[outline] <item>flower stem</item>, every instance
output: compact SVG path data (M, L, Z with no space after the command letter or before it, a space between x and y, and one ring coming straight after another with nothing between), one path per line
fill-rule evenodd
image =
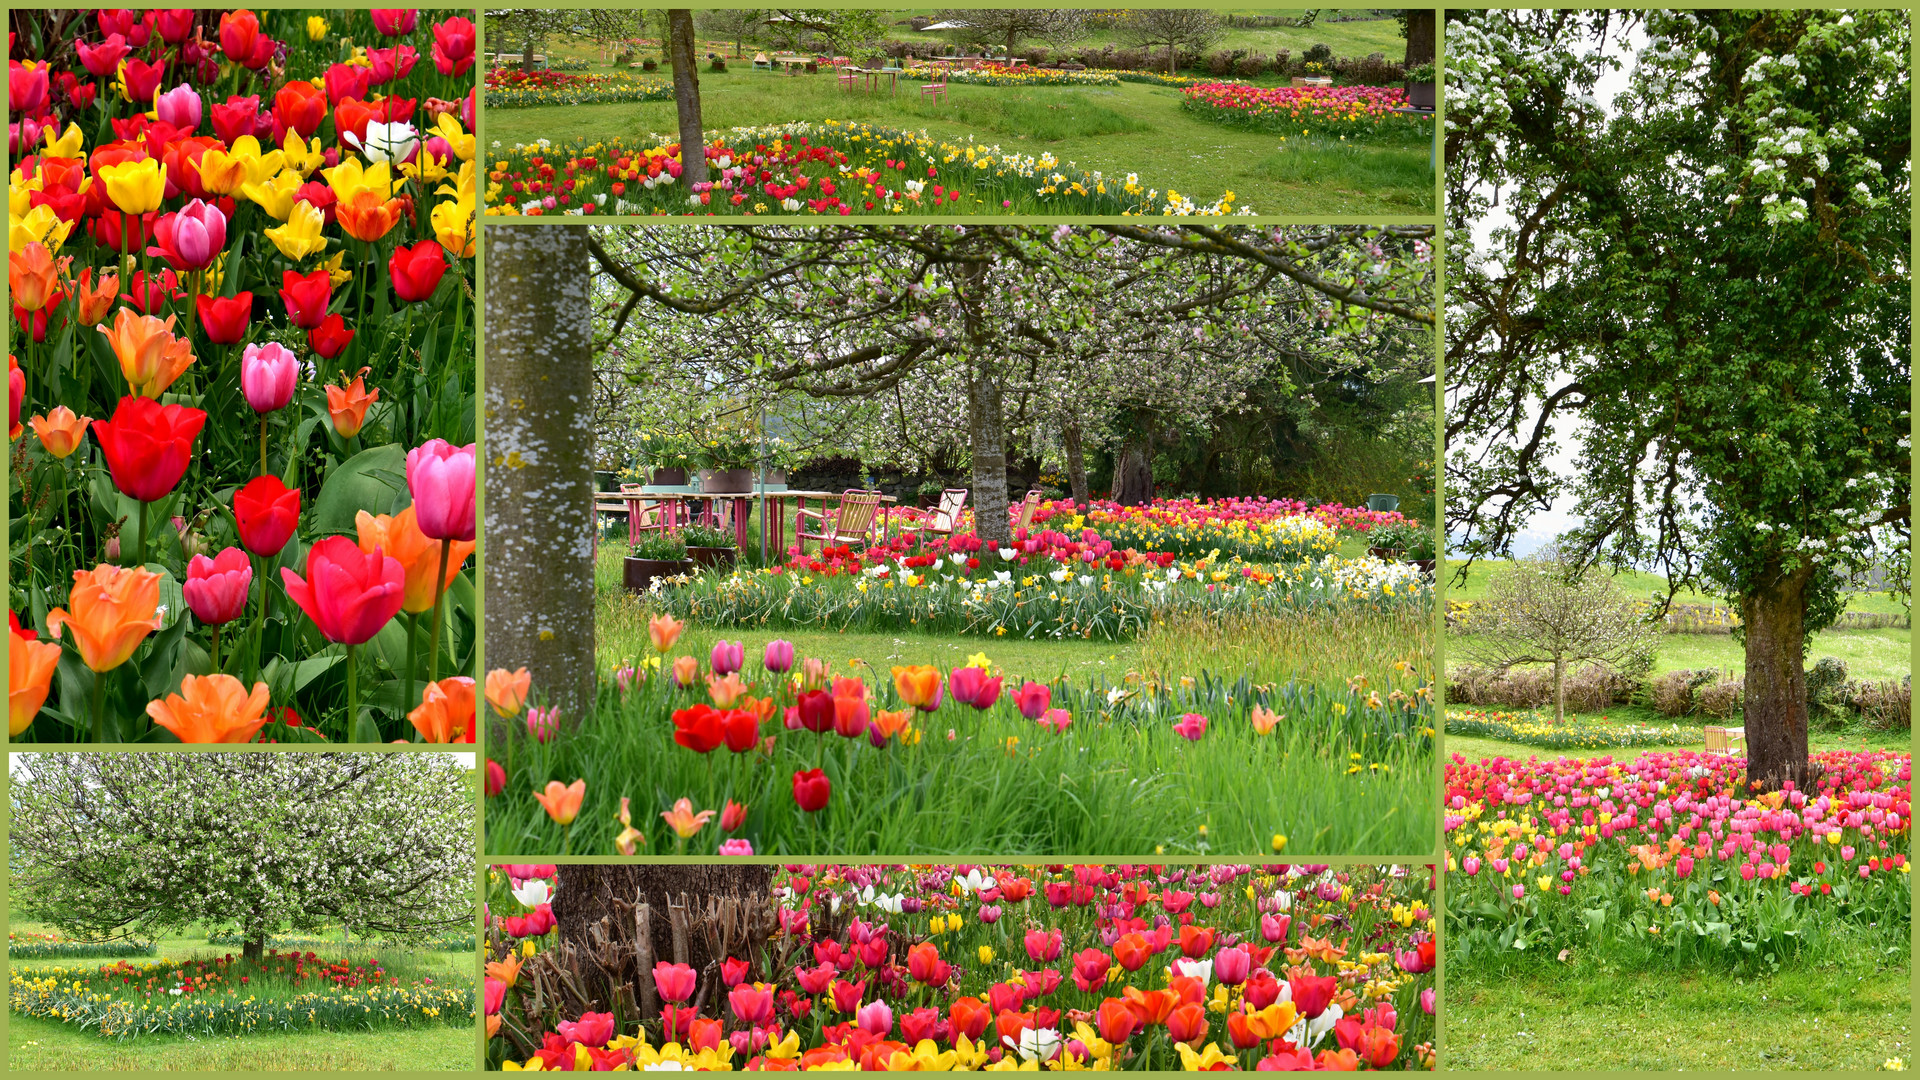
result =
M349 644L347 648L347 695L348 699L346 741L352 741L357 718L357 687L356 646Z
M135 557L134 566L144 566L146 541L148 524L148 503L142 500L139 505L138 528L134 548Z
M435 582L435 598L430 635L429 681L437 681L439 657L438 647L443 619L443 606L446 578L446 571L450 555L450 540L442 538L438 572Z
M267 420L265 414L262 414L259 419L260 475L264 476L267 472Z
M92 696L93 730L93 740L96 744L104 742L104 683L106 672L95 672Z
M417 613L408 612L407 617L408 654L405 681L405 708L411 710L415 701L414 691L417 666Z

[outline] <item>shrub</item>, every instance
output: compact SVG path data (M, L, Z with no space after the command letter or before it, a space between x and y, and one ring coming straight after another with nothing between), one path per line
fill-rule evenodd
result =
M1899 680L1892 679L1851 684L1850 702L1860 713L1867 726L1879 730L1909 730L1911 725L1911 689L1910 676Z
M1223 49L1209 54L1206 59L1208 71L1215 76L1226 76L1232 73L1235 59L1233 54Z
M1265 72L1267 61L1258 54L1250 54L1239 59L1235 65L1235 74L1244 78L1255 78L1260 76Z
M1316 43L1308 48L1303 54L1302 58L1304 62L1317 63L1324 65L1329 65L1334 57L1332 48L1324 43Z
M1289 73L1292 63L1290 50L1284 49L1278 49L1275 54L1273 62L1273 70L1276 75L1285 76Z
M1719 719L1729 719L1740 712L1743 700L1744 676L1724 675L1696 690L1693 695L1696 708L1700 713Z
M1520 708L1549 708L1554 700L1551 668L1544 666L1511 668L1504 672L1491 668L1469 664L1456 667L1450 672L1448 703L1482 706L1502 705ZM1565 680L1566 705L1574 711L1594 711L1630 701L1638 682L1632 675L1601 664L1588 664L1567 673Z
M1719 672L1711 670L1698 671L1682 669L1663 673L1647 681L1640 696L1643 702L1663 715L1675 717L1688 715L1695 710L1694 691L1699 687L1718 678Z
M677 537L663 534L657 534L644 540L632 547L632 558L660 561L681 561L687 558L685 541Z

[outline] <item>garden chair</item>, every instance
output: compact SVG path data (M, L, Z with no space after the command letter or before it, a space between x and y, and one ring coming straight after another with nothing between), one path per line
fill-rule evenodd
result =
M936 104L941 103L947 84L943 81L938 83L921 85L923 101L930 96L935 100Z
M803 509L796 511L795 534L800 551L804 554L806 540L819 540L823 547L838 544L867 544L871 542L876 516L882 500L882 492L848 488L843 494L839 505L834 511L818 511ZM810 532L808 519L812 519L814 523Z
M764 70L770 73L774 72L774 66L771 60L763 53L757 53L753 59L752 64L752 69L756 71Z
M900 532L912 534L917 540L922 532L950 536L958 529L961 513L969 493L968 489L945 489L935 507L919 512L914 520L901 526Z
M1027 492L1023 501L1015 507L1014 519L1012 527L1017 530L1031 528L1032 520L1042 498L1042 493L1036 489Z
M1745 738L1744 727L1708 726L1705 730L1705 752L1731 756L1737 751L1744 754L1745 748Z
M852 90L860 78L859 68L841 68L837 77L840 84L848 90Z

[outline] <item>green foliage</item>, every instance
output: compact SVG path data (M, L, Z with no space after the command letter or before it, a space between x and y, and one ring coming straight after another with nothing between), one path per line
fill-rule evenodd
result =
M702 525L691 525L681 530L680 536L686 547L723 548L735 548L738 540L732 530Z
M686 560L687 542L680 536L663 532L656 532L632 547L632 558L670 562Z

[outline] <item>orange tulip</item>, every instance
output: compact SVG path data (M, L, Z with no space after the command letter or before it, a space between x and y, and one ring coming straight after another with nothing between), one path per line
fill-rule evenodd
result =
M356 514L357 544L362 553L370 554L377 547L400 563L405 575L402 610L414 614L426 613L433 607L440 554L440 542L426 537L417 527L414 508L410 506L395 515L372 515L363 510ZM446 578L439 584L449 586L475 548L474 541L449 541Z
M172 332L176 317L169 315L164 320L148 315L140 315L128 308L120 308L111 327L101 326L97 330L106 336L134 395L157 399L194 360L189 342L184 337L176 338Z
M40 711L50 690L50 683L57 667L62 650L59 645L27 639L14 634L9 643L9 680L10 736L18 736L28 728Z
M716 814L712 809L695 812L689 798L681 797L669 811L659 814L681 839L687 839L699 832Z
M470 676L454 676L426 684L421 704L408 714L408 718L424 741L434 743L473 743L476 714L475 682Z
M498 1014L491 1014L486 1017L486 1031L488 1040L498 1035L501 1024L501 1016Z
M675 659L672 670L674 679L677 685L684 688L693 685L698 675L698 662L693 656L680 656Z
M352 438L360 432L370 405L379 399L379 389L367 391L364 385L364 368L362 374L356 376L350 386L345 387L330 385L325 388L328 401L328 411L336 432L343 438Z
M511 954L503 961L493 961L485 964L486 975L503 983L510 988L516 985L522 962L517 954Z
M69 601L71 611L57 607L48 613L48 632L59 638L64 627L72 626L75 643L85 664L95 672L106 672L124 664L147 635L160 628L161 620L155 615L159 600L159 576L143 569L101 565L92 570L75 570Z
M102 322L111 311L119 289L119 277L117 273L101 270L96 286L94 279L94 268L88 267L83 270L75 291L75 298L78 303L79 321L82 325L93 326Z
M1130 985L1123 987L1123 996L1126 1004L1143 1026L1156 1025L1166 1020L1173 1011L1179 996L1169 990L1145 991Z
M1270 733L1283 716L1261 706L1255 706L1250 715L1250 721L1257 734L1264 735Z
M1190 1002L1174 1009L1166 1018L1169 1037L1172 1041L1192 1046L1205 1038L1210 1026L1206 1016L1206 1006Z
M649 619L649 633L653 646L657 652L664 654L672 649L684 630L684 623L668 615L658 615Z
M710 696L715 705L722 709L730 709L749 689L736 672L732 672L722 679L710 673L705 677Z
M522 667L510 673L504 669L496 669L488 672L485 681L485 697L492 709L502 718L513 718L519 714L530 691L531 679L528 668Z
M911 728L912 710L903 709L895 711L881 711L874 713L870 720L870 726L884 738L893 738Z
M366 242L379 241L397 224L401 216L401 205L397 199L383 199L371 189L363 188L353 192L350 197L337 203L335 207L335 219L349 235Z
M9 252L9 282L12 300L15 306L29 312L34 312L48 306L57 291L62 270L71 258L54 259L46 246L38 242L29 242L22 251Z
M72 454L82 443L91 418L77 416L65 405L57 406L45 416L33 416L29 422L44 448L57 459L64 459Z
M184 743L248 743L266 722L265 712L269 702L269 688L265 682L255 682L250 694L237 678L218 673L205 676L186 675L181 682L181 693L148 703L146 711L156 724L167 729Z
M557 823L564 826L570 825L578 815L583 802L586 786L584 779L578 779L570 785L564 785L556 780L548 782L544 791L535 791L534 796L543 806L551 818Z
M1261 1040L1279 1038L1294 1026L1298 1018L1296 1007L1289 1001L1270 1004L1266 1008L1247 1014L1246 1024L1249 1030Z
M896 666L891 669L896 690L903 704L930 712L938 707L942 693L944 680L936 667L930 665L907 666Z

